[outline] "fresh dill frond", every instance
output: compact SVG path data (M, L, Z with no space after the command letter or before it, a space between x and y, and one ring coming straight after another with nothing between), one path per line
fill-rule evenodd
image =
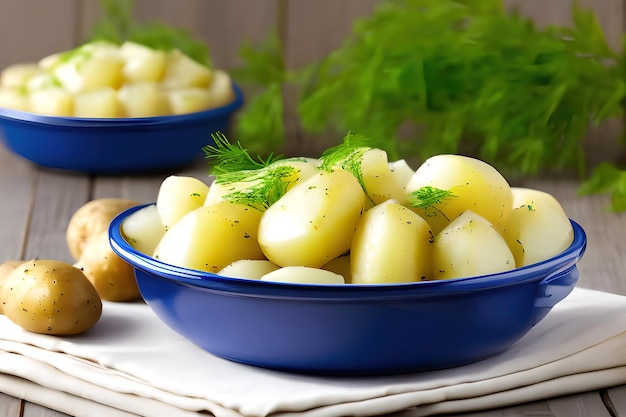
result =
M243 185L241 188L233 186L233 191L223 196L224 200L240 204L244 204L259 210L264 211L282 197L286 193L293 177L298 173L298 169L289 165L274 165L252 170L248 170L228 172L223 173L216 177L215 182L222 185L237 184Z
M429 186L425 186L414 191L408 194L410 205L415 208L421 208L426 209L442 202L447 199L457 197L451 191Z
M202 148L205 155L205 159L212 159L214 162L210 170L210 173L217 176L225 173L259 169L265 167L282 158L282 156L275 156L271 153L265 160L260 157L254 158L243 148L239 142L232 144L223 133L219 132L211 135L216 145L208 145Z
M334 168L339 167L352 173L367 194L366 188L364 182L361 167L364 153L373 148L368 145L372 143L371 139L363 135L349 132L344 138L341 144L335 146L327 149L323 152L320 158L320 169L326 171L332 171Z

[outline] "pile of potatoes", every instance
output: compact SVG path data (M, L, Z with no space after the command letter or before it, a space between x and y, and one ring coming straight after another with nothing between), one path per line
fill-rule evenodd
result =
M101 316L104 301L119 302L140 300L140 293L135 280L133 268L112 252L108 240L108 227L111 220L124 210L140 203L125 199L106 198L91 201L79 208L71 218L67 228L66 237L69 252L75 260L74 264L51 259L9 260L0 265L0 312L26 330L38 333L54 335L73 335L82 333L92 327Z
M190 113L223 106L233 101L235 97L230 76L224 71L206 67L176 49L167 52L153 49L133 42L125 42L121 46L105 42L92 42L71 50L46 57L36 63L15 64L4 69L0 74L0 106L44 115L95 118L150 117Z

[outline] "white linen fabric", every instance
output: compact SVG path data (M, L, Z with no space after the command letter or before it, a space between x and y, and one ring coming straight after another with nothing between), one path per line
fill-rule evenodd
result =
M58 337L35 334L25 331L4 317L0 317L0 391L71 415L88 417L109 416L186 417L212 414L218 417L305 416L313 417L352 416L377 416L393 412L403 416L427 416L445 413L466 412L511 405L626 383L626 297L576 287L569 297L559 304L521 340L502 354L473 364L444 370L391 376L359 377L325 377L291 374L238 364L211 355L174 333L143 303L105 303L100 321L86 333L72 337Z

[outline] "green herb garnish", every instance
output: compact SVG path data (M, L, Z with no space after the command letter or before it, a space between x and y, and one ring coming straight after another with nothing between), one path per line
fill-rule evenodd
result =
M215 182L222 185L234 184L245 184L245 188L239 189L233 186L233 191L223 196L224 200L240 204L245 204L258 210L263 211L280 199L287 191L290 184L290 178L297 174L298 170L292 166L279 164L258 169L224 173L216 177Z
M451 191L439 189L431 186L425 186L414 191L408 194L409 199L409 203L412 207L426 209L430 208L437 204L441 204L444 200L456 197Z
M210 173L217 176L225 173L245 171L246 170L255 170L266 167L276 161L282 158L282 156L275 156L271 153L265 160L260 157L253 158L246 149L244 149L240 143L233 144L228 140L224 134L218 132L211 135L216 145L208 145L202 148L205 154L205 159L210 159L214 160Z
M323 152L320 158L320 170L330 171L338 167L352 173L359 183L367 195L366 187L363 178L361 167L364 153L372 149L372 140L365 136L358 134L348 133L344 138L341 144L335 146L327 149Z

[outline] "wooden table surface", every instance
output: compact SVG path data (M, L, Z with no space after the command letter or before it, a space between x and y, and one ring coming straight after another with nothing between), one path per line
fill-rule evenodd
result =
M0 145L0 260L43 258L72 262L65 241L65 230L71 216L79 207L91 199L106 197L132 198L144 202L154 202L160 182L169 174L131 177L96 177L41 169L9 153L4 147ZM577 185L574 181L562 180L535 180L520 184L550 192L559 199L570 216L584 227L588 235L588 248L580 265L579 286L626 295L626 213L615 214L607 211L607 196L576 196ZM501 409L465 414L467 416L493 417L497 416L612 417L626 417L626 385L529 403ZM29 402L0 393L0 417L57 417L66 415ZM192 175L201 179L208 179L206 163L200 159L197 165L177 173L181 175Z

